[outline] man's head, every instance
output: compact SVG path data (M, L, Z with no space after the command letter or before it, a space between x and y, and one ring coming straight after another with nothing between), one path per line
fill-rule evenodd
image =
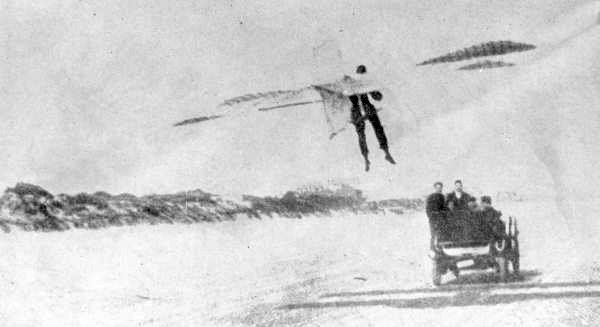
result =
M357 74L363 74L367 73L367 71L366 66L362 65L358 65L360 66L357 66L356 71Z
M458 192L462 192L463 190L463 185L461 180L457 180L454 182L455 190Z
M480 200L481 205L483 208L487 208L492 206L492 201L490 196L482 196Z
M370 93L372 98L376 101L381 101L383 97L382 93L378 91L374 91Z
M468 208L471 210L476 210L478 209L477 200L475 197L470 197L467 204L468 204Z
M443 189L443 184L441 182L437 182L433 184L433 186L435 193L442 193Z

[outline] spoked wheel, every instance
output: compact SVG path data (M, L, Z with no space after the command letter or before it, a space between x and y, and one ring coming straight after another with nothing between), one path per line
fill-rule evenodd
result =
M520 274L520 260L519 243L515 236L515 238L513 242L513 246L514 256L512 262L513 269L513 273L517 276L521 275Z
M513 272L515 276L519 276L520 274L520 260L518 255L513 259L512 264L513 268Z

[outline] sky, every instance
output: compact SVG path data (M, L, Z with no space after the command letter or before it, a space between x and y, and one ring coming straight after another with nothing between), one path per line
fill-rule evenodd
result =
M428 189L433 179L453 180L445 168L423 174L420 167L431 163L431 156L417 156L414 149L429 146L416 141L401 148L403 138L444 115L462 108L513 77L509 69L473 76L442 68L419 70L413 65L425 59L481 42L506 39L534 43L542 48L585 27L589 1L547 1L511 3L496 1L285 1L43 1L22 2L6 0L0 10L0 35L4 45L0 51L0 105L3 115L0 121L0 184L9 186L19 181L37 183L56 193L104 190L116 193L160 193L199 188L221 192L274 193L303 183L339 180L375 188L392 187L414 175L409 184L398 188L397 192ZM316 106L263 116L245 114L228 121L176 129L171 126L174 122L212 112L217 104L228 97L251 92L299 87L333 79L352 71L360 62L393 89L393 108L381 114L399 160L404 164L387 168L370 135L375 174L365 176L354 135L348 133L330 142L322 114ZM536 54L513 57L520 64L535 60ZM437 158L449 166L457 163ZM446 135L443 127L434 133Z

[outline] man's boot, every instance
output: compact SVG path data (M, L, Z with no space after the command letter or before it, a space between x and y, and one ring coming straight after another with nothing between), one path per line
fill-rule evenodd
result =
M365 159L365 170L367 173L370 169L370 161L367 159Z
M385 159L392 164L396 164L395 160L393 158L389 152L388 151L384 152L386 153Z

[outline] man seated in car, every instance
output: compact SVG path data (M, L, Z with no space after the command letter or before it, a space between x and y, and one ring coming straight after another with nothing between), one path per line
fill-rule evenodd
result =
M482 196L480 200L480 216L481 222L486 228L488 238L495 239L502 239L506 234L506 226L504 222L500 219L502 213L492 207L492 200L490 196Z
M484 230L485 228L482 223L481 210L477 203L477 199L471 196L466 202L466 209L458 211L455 211L454 219L455 231L455 239L465 241L480 241L484 239Z
M477 202L477 199L474 197L470 197L470 198L467 203L467 208L470 213L475 213L479 212L481 208L480 207Z
M446 195L446 205L449 209L448 220L448 224L452 240L457 241L467 241L472 239L471 233L472 229L471 214L469 208L469 201L473 198L468 193L464 192L463 185L461 180L456 180L454 183L454 191Z
M448 208L452 211L457 211L468 210L468 202L472 197L467 193L463 189L463 185L461 180L456 180L454 183L455 188L453 192L447 194L446 199L446 203Z

